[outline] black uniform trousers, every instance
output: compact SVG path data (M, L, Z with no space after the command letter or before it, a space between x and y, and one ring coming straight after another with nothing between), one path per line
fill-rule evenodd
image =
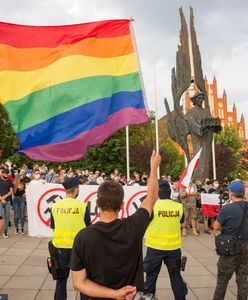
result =
M54 300L66 300L67 298L67 281L69 276L70 270L69 266L71 253L72 249L58 249L58 258L61 270L62 275L61 278L57 279L56 281L56 285L54 297ZM83 295L84 294L80 294L80 298L81 300L85 300L89 298L88 297Z
M217 276L217 284L214 295L213 300L224 300L228 283L235 271L236 274L237 292L237 300L247 300L248 296L248 244L243 244L241 248L241 253L233 256L220 256L219 260L217 264L218 271Z
M145 288L147 293L156 294L156 284L158 276L159 275L162 263L163 262L167 267L170 279L171 285L175 299L176 300L185 300L188 291L186 283L184 282L180 272L181 266L181 249L173 250L161 250L153 249L148 247L145 259L144 260L144 272L146 273L146 277Z

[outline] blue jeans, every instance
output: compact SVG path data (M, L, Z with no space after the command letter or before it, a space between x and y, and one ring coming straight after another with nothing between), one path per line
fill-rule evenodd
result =
M7 203L2 203L2 201L0 201L0 217L1 215L4 219L4 232L7 233L9 225L10 213L10 201L5 202Z
M18 228L18 225L20 219L21 227L22 228L24 228L25 216L25 197L21 196L16 196L14 199L13 203L14 213L14 223L16 228Z
M180 274L181 262L181 249L167 251L163 250L159 250L148 248L146 256L144 260L144 272L146 273L146 277L145 288L147 293L156 294L156 283L161 267L163 261L167 267L175 300L185 300L187 293L187 286Z

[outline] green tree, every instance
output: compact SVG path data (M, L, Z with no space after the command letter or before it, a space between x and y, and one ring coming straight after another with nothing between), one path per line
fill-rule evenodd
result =
M84 168L86 168L94 170L98 169L110 174L116 167L119 171L124 172L126 163L126 156L125 151L126 147L125 142L125 131L122 129L107 140L102 144L98 146L92 147L89 148L85 157L78 161L79 165L80 165Z
M180 154L178 149L170 138L168 137L165 142L160 146L161 150L165 151L169 157L169 162L167 163L161 162L161 174L169 175L172 176L173 181L174 180L178 180L178 179L182 173L185 167L184 159L183 155Z
M2 154L1 160L3 160L9 157L15 153L15 149L18 148L19 144L15 134L13 130L9 121L8 116L6 111L2 105L0 105L0 117L1 121L0 140L0 146L3 150L3 156Z
M225 126L220 134L215 136L216 144L216 155L217 175L220 180L223 180L224 177L228 176L231 180L236 178L245 179L247 178L247 173L246 175L245 167L242 163L241 149L245 146L243 142L240 138L236 129L236 128L229 126ZM224 176L221 179L220 176Z
M248 172L248 149L247 140L246 142L246 146L243 150L242 148L241 155L241 163L246 172Z
M226 146L226 147L231 149L235 152L239 151L243 145L242 139L239 137L237 129L231 126L227 126L226 124L221 132L221 133L215 136L216 143L219 144Z

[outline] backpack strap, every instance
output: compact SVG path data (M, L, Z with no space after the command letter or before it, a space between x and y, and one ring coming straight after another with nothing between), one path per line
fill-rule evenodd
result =
M244 231L246 219L247 217L248 203L246 202L245 201L245 205L243 209L243 214L241 223L239 231L239 239L242 239L244 235Z

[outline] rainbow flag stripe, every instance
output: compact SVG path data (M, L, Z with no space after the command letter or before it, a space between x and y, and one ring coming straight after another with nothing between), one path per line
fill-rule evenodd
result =
M33 159L53 161L69 161L78 159L84 156L88 146L95 145L101 143L119 129L127 125L144 123L149 121L140 80L139 66L130 28L131 20L108 20L104 21L73 25L57 26L29 26L4 23L0 22L0 103L5 107L13 128L16 133L21 145L18 151L27 155Z

